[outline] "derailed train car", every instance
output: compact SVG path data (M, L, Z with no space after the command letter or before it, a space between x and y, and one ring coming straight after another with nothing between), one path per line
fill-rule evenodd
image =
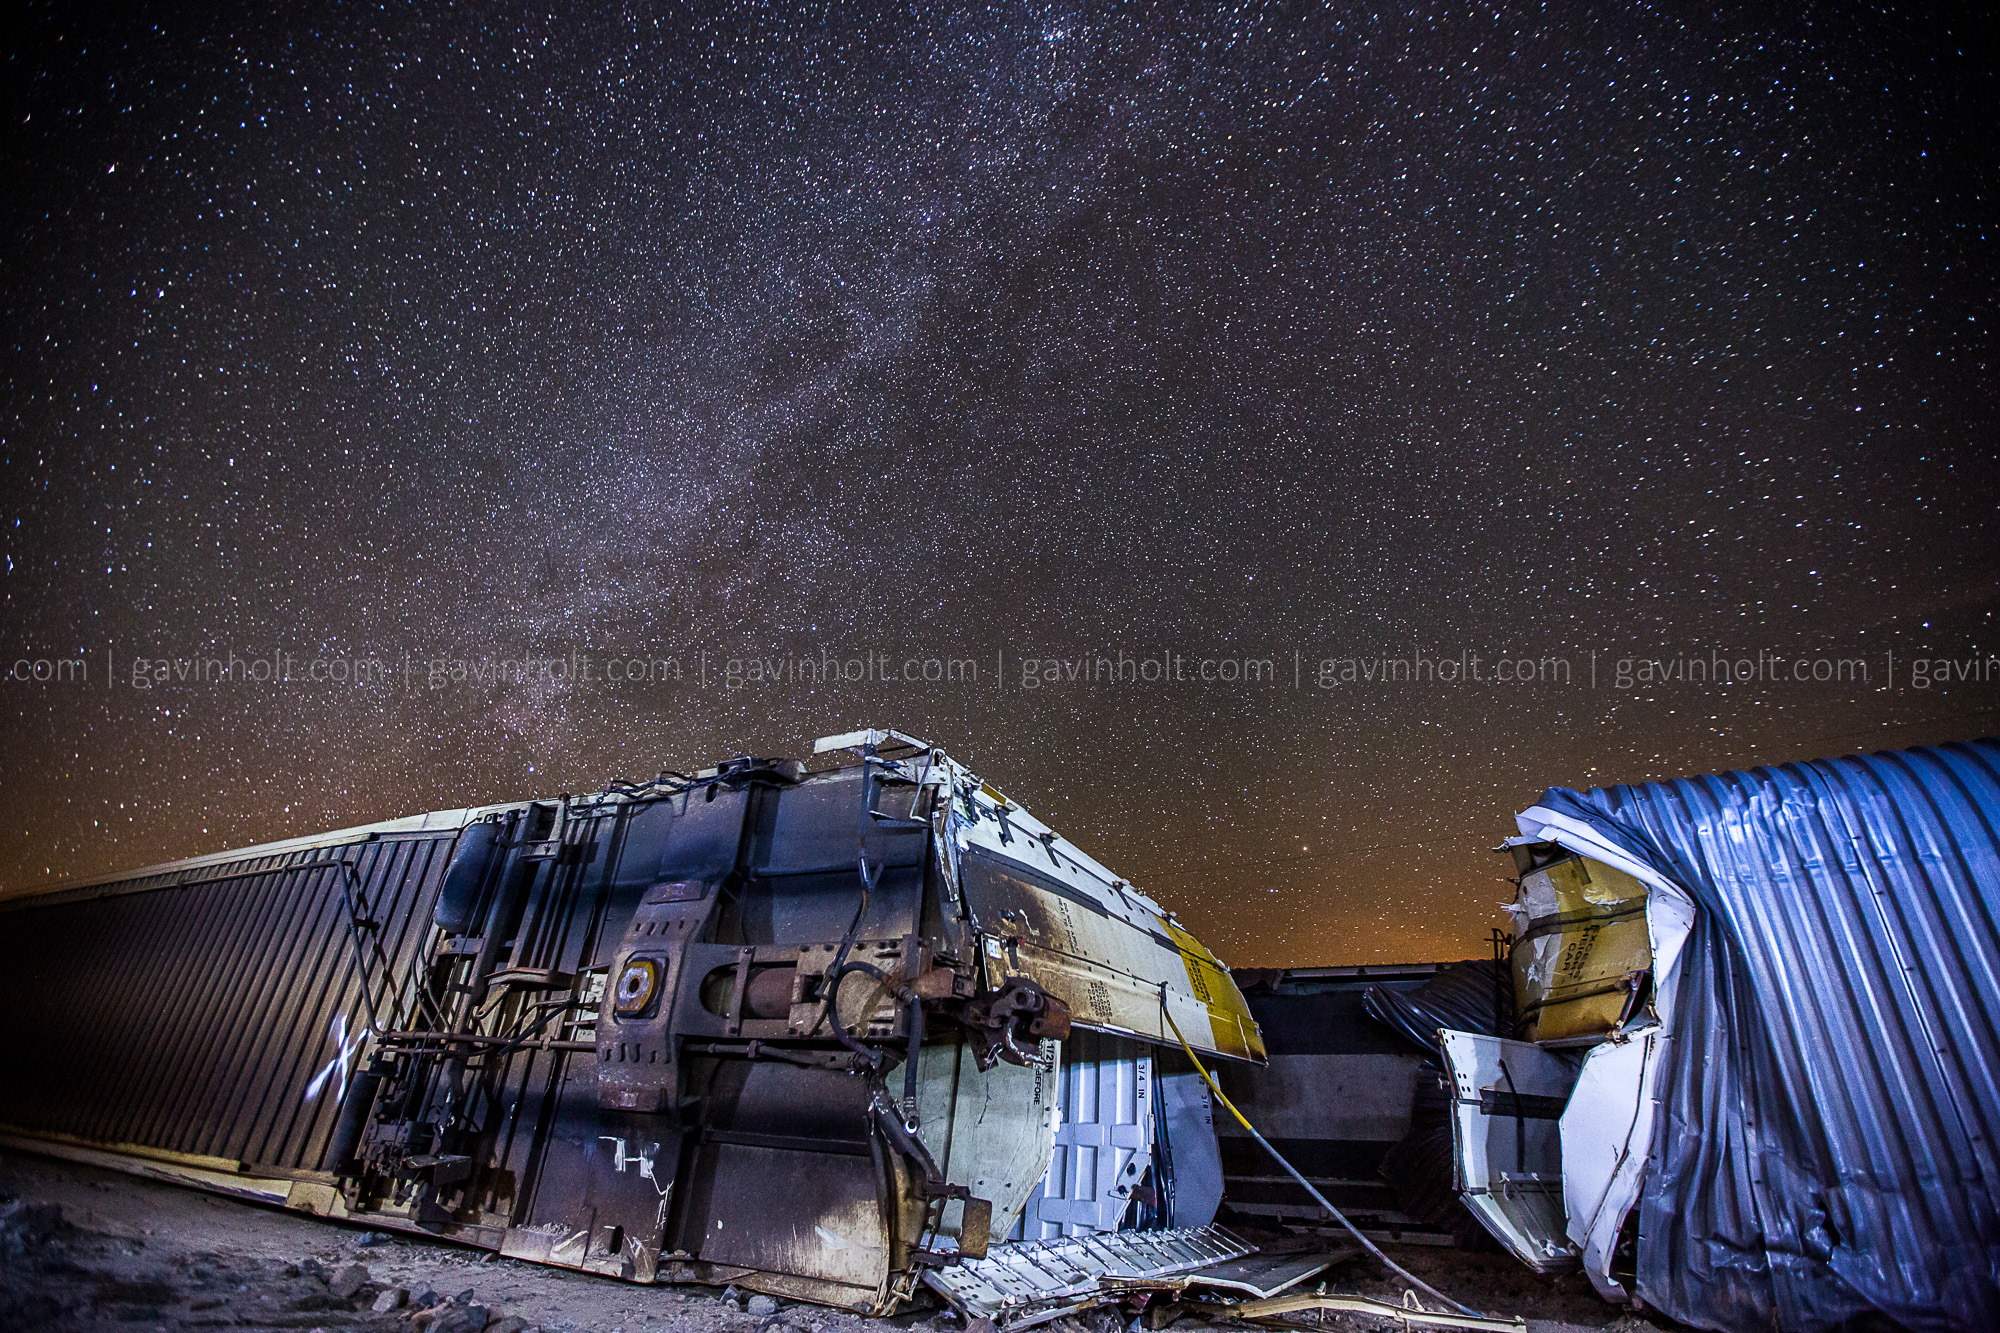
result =
M1154 1067L1152 1049L1185 1038L1203 1055L1261 1063L1263 1040L1230 973L1162 908L938 750L892 731L824 738L812 763L747 758L591 795L439 813L208 857L0 902L0 1025L9 1059L0 1075L0 1139L395 1229L423 1230L519 1257L642 1281L720 1282L870 1313L889 1312L929 1288L961 1308L1022 1325L1088 1301L1100 1276L1190 1272L1249 1251L1211 1223L1221 1174L1199 1084Z
M1982 740L1577 792L1554 788L1518 817L1520 835L1507 843L1517 875L1509 1034L1414 991L1378 1007L1439 1048L1448 1080L1458 1181L1465 1204L1503 1246L1540 1272L1579 1266L1608 1299L1636 1299L1696 1328L1818 1330L1884 1326L1972 1330L2000 1327L2000 798L2000 740Z

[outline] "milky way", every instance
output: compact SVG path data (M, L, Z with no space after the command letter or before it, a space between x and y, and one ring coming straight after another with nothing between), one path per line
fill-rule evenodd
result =
M1364 962L1477 954L1507 892L1493 847L1546 785L1586 786L1988 733L2000 713L1996 591L1994 71L1935 15L1815 9L1772 26L1684 7L1349 11L1253 5L1191 18L1170 7L996 6L980 12L625 8L592 17L497 7L306 7L115 18L41 5L15 31L5 86L4 626L17 678L0 683L1 884L17 887L406 813L586 787L874 723L924 734L1171 906L1233 963ZM364 682L176 678L172 663L257 659L389 666ZM959 680L842 680L798 665L949 660ZM650 662L636 684L498 662ZM1183 678L1118 680L1120 653ZM1787 663L1717 683L1715 660ZM74 659L70 680L33 680L34 663ZM1491 679L1499 661L1538 663L1527 682ZM746 658L789 674L751 683Z

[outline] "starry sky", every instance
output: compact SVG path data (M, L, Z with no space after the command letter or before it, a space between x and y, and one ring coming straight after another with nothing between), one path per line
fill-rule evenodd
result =
M0 449L0 886L15 888L425 810L575 790L740 753L803 754L814 736L876 723L926 736L1165 903L1232 964L1403 962L1480 955L1509 890L1493 848L1540 792L2000 731L2000 651L1994 246L2000 81L1951 14L1893 7L1359 7L1249 4L937 7L28 6L5 53ZM1745 679L1692 679L1718 656L1763 664Z

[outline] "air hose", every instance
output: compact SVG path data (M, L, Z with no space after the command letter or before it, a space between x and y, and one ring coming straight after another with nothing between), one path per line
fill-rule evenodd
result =
M839 1040L871 1062L871 1067L879 1066L882 1054L856 1040L842 1024L838 1011L837 994L841 979L847 974L859 972L873 977L906 1005L907 1033L904 1085L904 1115L907 1122L916 1103L919 1085L918 1056L924 1038L924 1017L921 999L905 984L891 979L882 969L861 961L848 961L829 972L826 983L831 997L827 1011L834 1034Z
M1253 1139L1305 1190L1307 1194L1348 1231L1364 1249L1406 1282L1462 1314L1476 1318L1485 1318L1480 1313L1453 1300L1406 1270L1391 1259L1336 1208L1257 1130L1224 1093L1216 1080L1199 1059L1166 1006L1164 986L1161 988L1162 1013L1188 1057L1215 1097Z

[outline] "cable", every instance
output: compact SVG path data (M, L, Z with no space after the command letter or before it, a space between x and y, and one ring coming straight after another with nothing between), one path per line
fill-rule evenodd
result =
M839 1015L837 993L841 979L851 971L869 974L886 983L885 975L881 970L863 962L854 961L841 963L826 974L826 985L829 998L826 1007L826 1013L832 1031L836 1038L867 1061L871 1071L879 1069L883 1058L881 1053L856 1039L848 1032Z
M826 975L829 990L836 995L842 978L849 973L861 973L872 976L904 1004L907 1023L906 1059L904 1079L904 1108L906 1122L916 1102L919 1088L918 1057L924 1035L924 1017L921 999L906 985L893 980L879 967L860 961L847 961ZM828 1015L835 1036L850 1048L871 1061L871 1068L880 1068L882 1053L854 1039L840 1021L837 1000L828 1007Z
M1361 1232L1337 1209L1266 1140L1226 1096L1215 1079L1198 1058L1166 1006L1164 984L1161 989L1162 1013L1188 1057L1213 1094L1250 1136L1329 1214L1344 1227L1367 1251L1405 1281L1462 1314L1476 1318L1487 1317L1453 1300L1397 1264Z

